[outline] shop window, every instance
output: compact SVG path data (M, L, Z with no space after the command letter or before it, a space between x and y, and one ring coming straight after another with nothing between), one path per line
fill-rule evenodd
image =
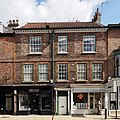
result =
M115 110L116 108L116 92L112 92L111 94L110 92L110 110Z
M42 110L50 110L50 102L49 97L42 97Z
M77 109L88 109L88 94L86 93L74 93L73 95L74 105L76 105Z
M41 94L42 104L41 109L44 111L50 111L51 109L51 102L50 95L42 93L44 94L42 96Z
M26 94L20 94L19 97L19 110L28 110L29 107L28 102L28 95Z

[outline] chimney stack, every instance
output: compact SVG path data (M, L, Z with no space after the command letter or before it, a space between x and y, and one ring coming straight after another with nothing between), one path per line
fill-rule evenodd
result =
M101 21L101 13L99 13L99 8L97 8L97 11L96 11L94 16L93 17L92 22L96 22L100 23Z
M19 26L19 20L9 20L7 28L8 27L9 28L13 28Z

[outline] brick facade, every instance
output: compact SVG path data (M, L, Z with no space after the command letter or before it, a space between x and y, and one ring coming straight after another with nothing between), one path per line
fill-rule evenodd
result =
M54 41L54 75L55 79L54 80L54 84L51 83L52 75L52 65L51 67L52 61L52 33L48 31L45 27L41 25L37 28L37 29L42 31L38 33L34 32L35 28L30 28L25 25L25 27L19 28L14 30L15 34L9 37L7 36L0 36L0 46L1 52L0 56L1 58L0 62L1 66L0 67L1 68L0 75L1 73L0 80L0 85L3 86L10 85L8 86L13 87L13 91L11 90L10 94L14 104L13 106L14 110L12 113L17 114L28 114L30 111L30 114L48 114L44 109L43 112L41 107L42 102L41 102L45 94L51 100L50 105L50 109L49 114L54 114L54 113L58 114L57 109L58 104L56 99L62 96L66 96L68 101L69 102L71 98L69 98L70 93L69 93L72 85L85 86L93 86L90 88L95 88L103 86L107 82L108 74L108 63L107 59L108 53L107 55L108 50L107 41L107 30L99 31L99 28L104 30L104 26L100 26L99 24L86 22L82 24L81 22L69 23L64 26L63 27L63 23L55 23L49 24L54 26L52 28L53 30L55 25L54 36L55 34ZM30 37L35 36L42 36L42 54L30 54L29 49L29 43ZM95 35L95 45L96 51L93 53L83 53L83 35ZM77 63L85 63L87 66L87 80L83 81L77 80ZM33 64L33 78L32 82L24 82L24 76L23 65L26 64ZM64 81L58 80L58 64L68 64L68 80ZM39 79L39 69L38 71L39 64L48 64L48 82L40 82ZM58 52L58 36L67 36L67 45L68 53L62 54ZM93 80L92 66L94 63L98 63L102 64L102 80ZM29 101L29 108L26 112L21 110L20 105L20 97L23 93L28 95L30 100ZM38 111L32 111L32 100L39 100L37 107ZM95 92L94 96L96 101L101 97L103 93ZM33 30L32 33L21 33L17 33L17 29L19 31L21 30L26 31ZM86 29L84 31L75 31L77 24L79 26L77 29L79 30L80 24L82 27L82 29ZM70 109L72 109L72 104L71 102L71 108L67 105L68 109L66 114L70 114ZM63 29L67 27L67 32L61 32ZM3 92L3 96L0 97L0 99L7 97L2 97L7 93ZM72 33L70 30L72 27ZM57 30L61 30L58 33ZM41 30L46 30L45 32ZM89 31L86 30L90 29ZM41 26L43 27L39 28ZM85 93L88 94L90 93ZM5 107L5 102L4 105Z
M16 47L14 46L16 46L15 39L14 35L12 33L12 36L8 34L9 35L0 36L0 51L1 49L0 54L0 84L3 85L13 85L14 83L15 71L14 69L15 65L14 61L15 63L15 51Z
M109 25L108 34L108 76L115 77L115 69L114 64L115 66L114 60L115 62L114 54L115 52L113 51L118 50L120 49L120 43L119 45L120 41L120 36L119 32L120 34L120 29L119 28L114 26L115 27L110 27Z

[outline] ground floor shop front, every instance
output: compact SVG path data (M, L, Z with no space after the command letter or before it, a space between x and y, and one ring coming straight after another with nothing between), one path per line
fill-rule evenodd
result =
M54 86L44 86L34 85L34 86L29 84L27 85L24 84L23 86L1 86L0 89L0 114L15 114L17 115L30 114L46 115L51 114L62 114L60 115L69 114L101 114L102 110L104 110L105 98L105 86L100 84L78 85L74 84L66 88L61 88L63 87L58 88L54 88Z
M0 114L18 114L16 115L23 114L53 114L53 93L53 87L51 86L18 86L12 87L5 86L7 87L0 87L0 93L1 91L0 98Z
M71 87L71 114L101 114L101 113L104 109L105 93L105 87L100 85L87 85L89 86L85 85L87 86L82 85L78 86L79 85L75 86L77 85L71 85L72 89Z

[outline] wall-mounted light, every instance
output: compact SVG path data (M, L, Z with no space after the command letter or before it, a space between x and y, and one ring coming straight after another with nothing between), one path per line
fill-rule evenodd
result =
M17 90L14 90L14 94L16 95L17 94Z

